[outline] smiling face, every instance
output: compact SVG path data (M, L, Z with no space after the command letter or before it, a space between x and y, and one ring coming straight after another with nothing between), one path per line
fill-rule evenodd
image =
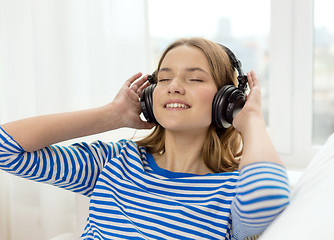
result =
M211 69L203 52L199 49L195 47L185 45L181 45L170 50L164 57L157 75L157 85L153 93L153 111L158 123L167 130L178 131L201 129L207 130L211 123L212 109L212 101L217 91L217 87L211 73Z

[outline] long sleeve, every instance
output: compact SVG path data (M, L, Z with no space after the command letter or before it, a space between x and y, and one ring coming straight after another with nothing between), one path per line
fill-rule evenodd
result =
M240 239L262 233L266 228L285 208L289 202L289 185L286 171L284 167L278 164L272 163L261 162L247 165L241 170L236 189L236 196L232 203L231 209L232 217L233 235L235 239Z
M53 145L34 152L27 152L0 127L0 169L4 170L15 175L40 182L44 182L50 184L75 192L88 196L90 196L93 190L98 177L103 168L108 160L119 153L122 143L108 144L99 141L91 144L83 143L75 144L67 147Z

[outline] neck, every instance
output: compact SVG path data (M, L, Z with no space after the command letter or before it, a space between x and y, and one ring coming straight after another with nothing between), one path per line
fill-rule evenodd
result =
M166 130L165 141L165 152L161 155L156 154L155 157L157 164L162 168L175 172L183 172L199 174L203 174L212 173L212 171L206 167L202 157L202 150L206 136L207 132L198 133L194 132L173 132Z

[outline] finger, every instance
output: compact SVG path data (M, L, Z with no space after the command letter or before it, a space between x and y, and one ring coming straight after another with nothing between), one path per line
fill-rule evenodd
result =
M124 86L129 87L130 87L132 83L136 81L138 78L142 76L142 72L141 74L140 72L136 74L131 77L125 82Z
M138 88L137 83L136 83L132 85L131 85L130 89L133 91L140 97L143 90L149 86L151 84L148 82L146 82Z
M135 80L137 81L133 82L129 88L133 91L137 93L138 96L140 96L143 89L147 87L150 84L147 81L148 74L144 76L139 80Z
M251 90L247 98L248 99L252 98L255 102L256 99L261 99L261 91L260 82L256 75L254 71L253 70L247 74L249 78L249 85ZM250 96L251 94L251 98Z
M136 92L139 97L141 97L142 91L147 88L150 84L147 80L147 76L149 75L145 75L138 83L139 84L140 82L140 85L137 91Z
M248 72L247 75L248 84L250 89L254 88L253 87L253 80L252 76L250 72Z
M151 84L148 82L146 82L142 85L141 85L137 91L137 93L140 92L140 93Z
M136 92L147 80L147 76L149 75L146 75L144 76L140 79L138 81L138 79L133 82L132 83L130 87L130 89L131 89Z
M252 70L250 73L252 77L253 83L253 87L256 86L260 87L260 82L255 73L256 72Z
M140 87L147 82L147 80L148 74L146 75L144 75L140 80L136 81L136 85Z

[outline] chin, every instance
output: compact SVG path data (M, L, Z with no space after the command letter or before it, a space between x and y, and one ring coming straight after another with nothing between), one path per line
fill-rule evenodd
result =
M189 131L194 133L195 132L200 130L204 130L207 131L210 125L210 124L201 125L197 124L196 125L194 124L182 122L183 123L173 123L175 124L169 123L165 123L159 124L163 127L168 131L177 132L185 132Z
M160 125L167 130L174 131L182 131L186 130L190 128L189 126L190 125L186 126L183 124L172 124L168 123L166 124L163 123L161 124Z
M161 126L167 130L174 131L190 131L188 130L196 131L202 129L208 129L211 123L211 118L205 119L207 118L203 118L203 116L196 116L198 117L192 116L184 116L180 117L174 116L163 116L165 117L156 118L158 122ZM196 121L196 119L200 119L200 121Z

